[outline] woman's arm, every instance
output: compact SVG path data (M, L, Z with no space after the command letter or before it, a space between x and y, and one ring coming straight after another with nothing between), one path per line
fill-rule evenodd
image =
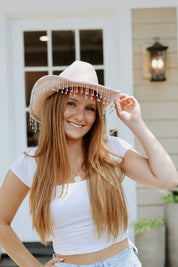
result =
M18 266L23 267L33 267L31 266L39 267L43 266L40 262L35 259L32 254L28 251L10 226L13 219L19 207L29 191L29 188L19 180L13 172L9 170L6 176L3 184L0 190L0 244L11 258L16 262ZM56 261L61 261L58 259L53 259L44 266L53 266Z
M116 101L115 106L118 117L126 124L136 137L142 146L146 153L147 157L144 157L140 154L134 149L129 150L124 157L124 168L127 176L133 179L137 182L144 185L155 188L165 189L169 189L174 187L178 185L178 174L174 165L172 161L167 153L158 141L150 131L142 120L141 115L140 107L138 103L134 97L131 97L121 93L120 100L120 107Z

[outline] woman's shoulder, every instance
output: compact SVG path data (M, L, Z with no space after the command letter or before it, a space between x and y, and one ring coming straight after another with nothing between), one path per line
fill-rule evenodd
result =
M27 149L24 154L26 154L28 157L28 155L33 157L34 156L36 151L38 147L31 147Z
M27 148L24 152L21 152L19 156L18 156L14 162L14 164L20 163L21 164L27 164L27 163L29 164L34 162L35 160L35 153L37 149L37 147L29 147L31 148Z
M133 147L132 146L130 143L123 139L119 137L111 136L107 135L106 138L106 144L108 149L114 153L119 155L123 157L127 151L128 150Z
M26 168L28 165L32 165L36 164L36 161L34 155L35 157L35 153L37 149L37 147L32 147L28 148L18 156L15 162L18 163L19 161L19 163L24 165Z
M36 161L34 157L37 147L32 147L27 149L26 150L26 151L21 153L10 167L11 171L22 181L28 186L31 187L32 182L34 174L36 170Z

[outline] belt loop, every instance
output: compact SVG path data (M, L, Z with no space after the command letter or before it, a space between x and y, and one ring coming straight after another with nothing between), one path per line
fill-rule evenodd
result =
M138 256L138 250L134 243L131 242L131 245L133 250L136 256L137 254Z
M56 256L56 252L53 253L53 258L57 257Z

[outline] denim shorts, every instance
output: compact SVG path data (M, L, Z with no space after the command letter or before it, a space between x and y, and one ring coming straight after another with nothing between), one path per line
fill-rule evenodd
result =
M87 265L79 265L71 264L60 262L55 264L55 266L68 267L78 267L82 266L89 267L141 267L142 265L137 256L137 252L135 248L131 244L129 247L118 254L112 257L100 262L94 263Z

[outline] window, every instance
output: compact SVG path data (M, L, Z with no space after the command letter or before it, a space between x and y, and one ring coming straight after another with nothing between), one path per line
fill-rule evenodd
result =
M24 31L24 63L25 77L26 113L27 137L27 146L36 146L38 142L39 130L35 133L30 123L29 108L31 91L34 84L39 78L45 75L49 74L53 74L58 75L68 66L74 61L78 59L84 61L86 61L94 65L99 79L99 83L104 85L104 70L103 47L103 29L89 29L85 30L84 29L80 30L63 30L29 31Z

